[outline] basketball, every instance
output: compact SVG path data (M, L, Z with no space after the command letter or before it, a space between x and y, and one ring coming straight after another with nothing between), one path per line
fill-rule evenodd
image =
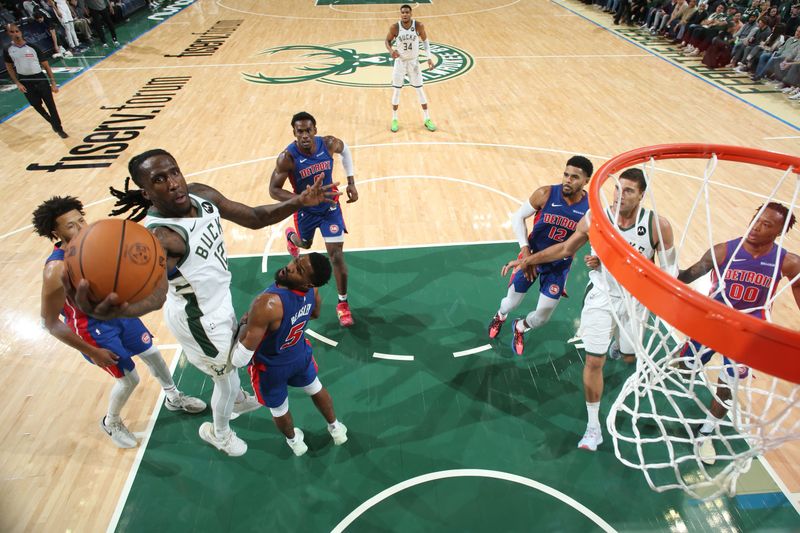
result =
M74 287L82 278L90 282L89 297L93 302L100 302L113 291L118 294L120 303L125 302L133 303L148 297L165 275L166 265L166 255L156 237L141 225L129 220L109 219L95 222L86 227L70 242L65 251L65 261L69 277Z

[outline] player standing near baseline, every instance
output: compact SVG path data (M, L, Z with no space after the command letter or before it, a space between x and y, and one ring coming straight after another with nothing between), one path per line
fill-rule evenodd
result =
M292 117L291 123L295 140L278 157L270 180L269 193L272 198L281 201L291 201L320 178L325 186L333 184L333 153L341 154L343 167L347 177L347 203L354 203L359 199L355 183L352 157L348 146L344 141L333 136L317 136L316 119L308 113L300 112ZM348 273L343 253L344 235L347 231L338 198L336 202L303 207L294 216L294 227L286 228L287 249L293 257L298 258L300 248L307 249L311 247L316 229L320 230L331 262L338 291L337 315L341 326L350 328L354 323L347 298ZM282 189L288 177L292 185L293 192Z
M573 156L567 161L561 184L544 186L537 189L512 217L512 227L521 249L519 258L524 259L534 253L567 240L574 232L578 223L588 210L588 196L584 189L593 172L593 164L584 156ZM523 270L516 270L512 276L506 297L501 300L499 309L493 318L488 329L489 338L496 338L503 324L512 310L518 307L535 280L539 278L540 292L537 308L525 317L512 322L513 331L512 348L517 355L522 355L524 348L524 333L543 325L549 320L563 293L573 257L569 256L549 263L536 265L534 279L527 279ZM526 219L534 217L532 231L527 234Z
M790 280L795 301L800 309L800 257L780 247L775 241L782 233L785 226L787 232L794 226L796 219L784 205L770 201L762 211L762 205L756 212L758 218L746 236L717 244L705 253L699 261L679 274L678 279L685 283L691 283L708 272L712 272L712 285L709 295L717 301L760 319L766 320L766 308L771 306L771 300L783 275ZM710 436L728 411L726 404L731 398L731 387L735 378L744 379L749 375L749 367L739 365L723 356L724 366L719 375L717 387L705 422L699 429L700 436ZM716 352L691 339L686 344L681 352L682 366L706 364ZM698 454L702 461L708 464L716 462L712 438L700 440ZM722 273L725 279L720 281L716 272ZM718 271L713 267L718 264Z
M393 90L392 100L393 116L391 126L391 132L398 132L399 125L397 112L400 100L400 91L404 84L404 78L408 77L410 85L415 88L423 111L424 119L424 126L430 131L435 131L436 127L429 115L427 99L423 87L423 80L419 62L419 44L422 40L429 69L434 67L430 51L430 43L423 23L411 18L412 8L408 5L402 5L400 9L401 20L391 25L385 41L385 46L394 60L392 84Z

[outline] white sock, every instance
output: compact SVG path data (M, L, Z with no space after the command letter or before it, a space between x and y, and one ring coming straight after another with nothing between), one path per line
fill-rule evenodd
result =
M287 443L292 444L298 443L297 442L299 438L299 434L296 429L297 428L293 428L294 430L295 436L292 438L286 438Z
M498 311L496 314L496 315L501 321L505 321L506 320L508 315L503 313L498 310Z
M392 112L392 116L393 120L397 120L398 118L398 111L397 109L393 109Z
M599 414L599 410L600 402L586 402L588 418L587 428L591 428L600 429Z
M133 391L139 383L140 379L135 368L129 372L125 372L123 377L116 379L111 391L106 419L106 423L117 422L121 420L120 416L121 410L128 400Z
M705 421L703 425L700 429L700 433L708 434L712 433L720 421L721 419L716 418L715 416L709 413L707 416Z
M521 333L524 333L529 329L527 328L524 320L519 320L518 322L517 320L515 327L517 331Z
M169 399L174 400L178 397L179 392L173 380L169 370L163 357L159 350L154 345L151 348L139 355L140 359L147 365L151 373L159 382Z
M328 430L331 431L336 430L340 424L337 418L335 421L329 424L328 425Z
M338 297L339 302L343 302L347 301L347 294L339 294Z
M428 109L423 109L424 118L425 120L429 120L430 118Z

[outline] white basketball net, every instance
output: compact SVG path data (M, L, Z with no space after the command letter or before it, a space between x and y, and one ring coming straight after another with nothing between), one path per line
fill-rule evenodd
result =
M624 318L613 312L619 334L635 347L636 357L635 371L625 382L607 417L607 428L613 440L616 455L625 465L642 471L649 485L656 490L682 489L695 498L705 499L734 494L739 475L749 470L753 458L800 435L800 387L753 370L745 377L740 375L741 366L732 362L726 365L718 353L704 365L695 363L708 350L703 347L698 355L691 348L682 357L681 352L688 338L658 317L646 312L637 314L640 304L626 291L622 290ZM655 166L653 159L642 166L648 183L644 204L668 218L672 224L679 265L684 268L694 264L712 245L748 234L760 212L748 225L748 219L759 205L777 200L794 212L800 185L791 169L774 182L776 172L750 165L736 164L747 169L771 172L774 185L769 193L750 193L751 199L742 201L742 208L732 210L730 205L713 206L714 192L727 185L711 180L719 163L714 155L707 163L702 177L692 177L699 186L684 223L677 220L676 207L685 215L689 201L685 189L678 192L686 201L679 207L665 201L662 192L669 186L672 196L680 185L676 176L691 176ZM734 376L725 378L732 392L727 414L708 437L697 432L707 419L712 398L718 399L718 378L730 372ZM772 304L786 294L790 303L789 313L797 313L791 294L790 281L783 283L763 309L770 321ZM726 209L731 224L740 228L738 235L716 230L712 215ZM712 466L700 459L702 446L708 454L708 440L713 446ZM608 208L613 190L607 185L601 195L601 202ZM725 274L715 262L714 267L721 291L724 286ZM786 224L777 244L783 247L788 239ZM687 244L691 227L694 232L694 243L691 253ZM705 236L697 237L697 226L706 227ZM671 209L668 214L658 210L663 205ZM618 180L612 176L608 181L610 186ZM758 354L769 358L780 354Z

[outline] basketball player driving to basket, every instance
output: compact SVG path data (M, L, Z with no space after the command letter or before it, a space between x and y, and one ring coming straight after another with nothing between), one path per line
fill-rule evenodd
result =
M275 204L252 207L230 200L210 186L199 183L187 184L174 157L164 150L154 149L135 156L129 163L130 178L125 181L125 191L112 190L120 207L111 214L118 215L134 209L130 217L137 221L145 217L144 224L159 240L167 254L167 275L151 297L132 304L120 302L113 293L97 306L88 300L88 285L84 279L74 289L66 278L64 284L70 297L88 314L99 317L142 315L164 305L164 316L168 326L181 345L189 361L214 381L212 400L213 424L206 422L200 426L199 432L202 439L231 456L244 455L248 445L232 431L229 423L233 413L240 414L257 409L261 405L241 388L238 372L230 365L228 359L237 322L230 292L230 280L221 223L223 218L245 227L258 229L280 221L302 207L333 201L338 195L334 184L324 185L318 180L290 200ZM140 189L128 189L131 178Z

